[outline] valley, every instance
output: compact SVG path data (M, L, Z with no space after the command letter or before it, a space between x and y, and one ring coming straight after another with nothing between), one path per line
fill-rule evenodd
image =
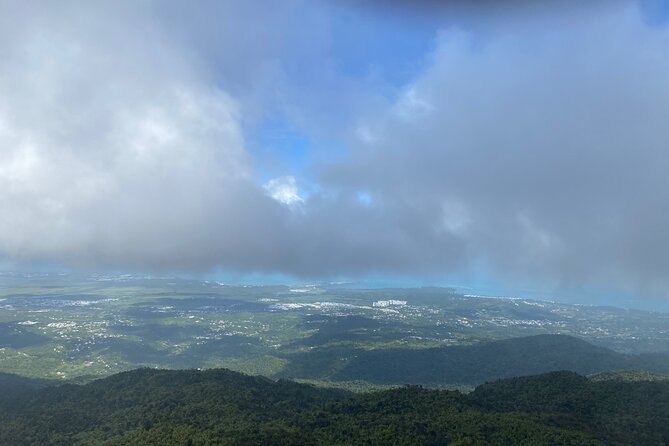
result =
M524 370L530 373L549 371L560 366L583 373L639 368L656 373L668 372L663 355L669 353L669 314L513 298L470 296L445 288L391 289L350 289L335 285L292 286L234 286L186 279L125 276L95 276L75 279L66 275L4 275L0 277L0 371L35 378L81 382L140 367L180 369L224 367L249 374L327 382L361 382L381 385L417 382L428 385L471 385ZM469 361L470 368L480 368L480 362L493 361L497 347L484 351L488 342L547 335L563 335L557 345L535 345L537 351L552 355L553 368L543 369L521 364L504 374L502 368L492 374L450 373L449 361ZM417 364L442 363L418 381L410 370L389 377L372 370L380 364L402 364L405 356ZM568 337L580 338L581 358L594 358L588 348L607 348L604 360L577 368L573 355L580 351ZM529 360L539 356L523 354L532 348L518 340L517 357Z

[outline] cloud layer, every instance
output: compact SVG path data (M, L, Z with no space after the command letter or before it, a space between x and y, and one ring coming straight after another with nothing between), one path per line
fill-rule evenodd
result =
M633 2L612 2L583 9L553 5L541 11L524 9L520 1L513 13L470 10L440 17L423 67L409 82L396 89L374 76L352 74L332 62L333 42L345 31L332 22L330 4L294 1L280 11L213 4L186 11L179 4L125 3L107 7L85 3L56 8L3 4L0 29L0 259L22 262L44 261L78 266L183 271L227 270L277 273L321 278L370 274L452 274L480 270L509 279L646 288L664 293L669 287L669 237L669 157L667 153L669 104L669 33L662 26L650 26ZM261 180L256 168L265 162L247 147L259 122L274 112L292 120L319 145L345 147L338 155L314 162L307 172L283 172L278 178ZM364 21L375 8L362 10L351 3L347 12ZM292 32L300 12L309 18L300 36ZM251 24L262 30L259 37L249 31Z
M0 253L9 258L126 267L207 268L219 262L253 268L256 262L247 259L247 250L255 251L253 259L271 248L258 242L278 207L256 184L242 134L238 102L223 90L207 81L197 64L163 29L150 23L151 11L130 3L108 10L81 5L49 10L18 7L3 17L1 47L3 65L0 80L0 158Z
M392 111L371 116L364 126L366 135L354 161L331 172L331 180L342 187L364 188L399 215L427 211L416 221L432 221L434 240L453 239L464 245L469 261L510 277L578 283L589 282L666 289L669 241L662 228L669 224L668 135L669 92L667 85L669 35L666 29L647 27L634 4L623 3L589 14L573 17L568 22L539 20L494 25L486 37L453 28L441 31L431 66L404 90Z

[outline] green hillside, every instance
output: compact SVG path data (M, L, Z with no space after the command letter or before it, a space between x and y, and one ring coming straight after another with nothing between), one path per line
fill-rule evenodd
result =
M648 382L593 381L571 372L556 372L531 377L515 378L484 384L471 393L430 390L415 386L358 395L291 382L248 376L222 369L203 371L175 371L141 369L119 374L84 385L67 385L37 389L25 389L20 397L0 396L0 445L225 445L395 444L508 445L620 445L665 444L669 441L669 381Z
M288 366L279 376L294 378L324 378L343 381L362 380L379 384L403 383L408 384L480 384L487 381L508 377L530 375L567 369L584 375L617 370L642 370L655 373L669 373L669 356L662 354L629 355L616 352L609 349L593 345L578 338L562 335L538 335L464 346L458 346L422 349L381 349L375 350L353 349L346 347L326 347L292 355Z
M654 374L649 372L636 370L623 370L621 371L615 371L605 372L589 375L588 379L592 381L622 381L626 382L647 381L665 381L669 380L669 375Z
M21 394L29 390L42 388L59 384L59 382L54 380L33 379L13 374L4 373L0 373L0 388L5 398L11 395L17 394Z

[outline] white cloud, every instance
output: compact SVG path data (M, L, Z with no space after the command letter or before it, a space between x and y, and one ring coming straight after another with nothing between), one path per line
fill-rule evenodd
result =
M264 187L270 197L279 202L291 206L298 205L304 203L304 199L299 194L296 179L292 176L283 176L285 177L276 178L269 181Z
M1 32L0 51L5 57L0 78L0 218L0 254L15 259L154 266L190 263L210 266L218 261L234 263L242 236L231 237L228 232L239 230L238 223L256 213L273 212L251 175L252 169L244 146L238 102L189 65L178 44L148 20L142 6L125 3L108 10L88 3L73 10L46 9L40 14L17 7ZM238 206L240 200L255 204L251 209Z
M401 118L408 121L419 120L434 111L434 107L425 96L425 95L418 91L417 87L415 85L411 85L402 93L395 106L395 113ZM368 133L374 134L373 133L368 131Z

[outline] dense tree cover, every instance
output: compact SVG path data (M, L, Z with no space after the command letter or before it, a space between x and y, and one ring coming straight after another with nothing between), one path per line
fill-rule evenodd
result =
M617 370L615 371L609 371L588 375L588 379L591 381L625 381L629 382L642 381L665 381L669 380L669 375L656 374L640 370Z
M532 418L544 424L592 432L609 444L660 445L669 444L669 381L624 381L617 379L611 380L593 381L574 373L560 372L529 377L513 378L479 386L470 396L482 411L506 412L515 411L534 414Z
M6 399L15 395L21 395L28 390L41 388L55 385L59 383L59 381L29 378L7 373L0 373L0 391L2 394L2 398Z
M421 349L383 349L369 350L340 346L317 349L291 355L289 365L280 375L287 378L323 378L342 381L361 380L379 384L405 383L420 384L456 383L477 385L494 379L543 373L553 371L568 370L584 374L590 374L614 370L642 370L658 373L669 373L669 355L660 354L628 355L594 345L574 337L562 335L538 335L471 345Z
M140 369L82 385L66 385L36 389L24 388L20 396L0 396L0 445L62 445L81 444L124 445L278 445L343 444L560 445L629 445L669 443L669 382L593 381L571 372L555 372L543 375L510 379L484 384L471 393L430 390L412 386L360 395L285 381L276 382L263 377L252 377L221 369L204 371L175 371Z

